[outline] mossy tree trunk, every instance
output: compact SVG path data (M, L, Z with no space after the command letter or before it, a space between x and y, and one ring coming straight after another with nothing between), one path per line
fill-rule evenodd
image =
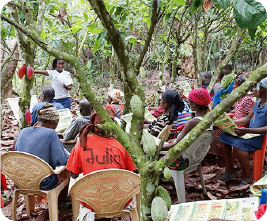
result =
M19 51L20 61L21 65L25 65L26 71L28 65L34 68L34 62L36 51L37 45L30 39L23 35L19 29L15 28L16 35L18 39ZM19 124L20 130L28 126L25 119L25 113L26 109L30 109L31 96L31 92L33 85L34 79L34 75L32 79L28 79L26 73L23 79L23 87L20 100L19 101ZM44 11L45 13L45 2L42 0L39 3L38 15L35 22L34 17L33 10L30 10L26 2L21 3L20 8L23 12L26 18L26 22L29 28L33 27L40 32ZM14 3L9 3L8 5L11 11L11 17L19 23L20 19L19 14L17 9L17 5L13 4Z
M141 178L141 220L151 220L150 214L151 202L155 194L159 182L159 178L165 166L169 165L199 136L227 109L234 104L235 101L246 94L255 84L267 74L267 64L252 73L247 81L238 88L233 91L229 96L212 111L206 115L202 121L190 132L188 138L185 138L174 147L170 149L165 157L159 160L148 160L145 155L140 144L144 117L144 94L136 78L136 76L124 46L124 43L120 35L114 26L106 10L102 0L95 1L90 0L90 2L103 24L107 31L118 57L125 80L124 84L127 91L126 95L128 99L125 104L130 108L129 102L132 95L136 95L141 99L142 103L137 115L134 108L132 111L133 113L132 125L129 134L125 133L123 129L118 125L113 123L97 99L88 81L82 65L75 56L58 50L48 45L40 36L35 28L27 29L13 20L1 13L1 18L13 25L22 32L28 36L43 49L54 56L64 60L72 65L78 73L77 77L80 84L81 90L84 95L90 102L105 123L101 126L108 133L112 133L126 149L140 172Z

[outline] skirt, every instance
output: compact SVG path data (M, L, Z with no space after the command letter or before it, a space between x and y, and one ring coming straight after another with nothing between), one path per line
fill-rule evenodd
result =
M243 151L254 151L260 149L261 149L263 141L264 136L263 135L255 137L248 139L244 139L239 137L233 136L227 133L223 133L219 138L219 140L223 143L233 146Z

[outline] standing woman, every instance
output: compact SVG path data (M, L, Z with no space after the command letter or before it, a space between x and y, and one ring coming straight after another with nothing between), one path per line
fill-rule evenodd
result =
M249 152L254 151L261 149L262 144L263 140L264 134L267 134L267 76L257 84L257 97L258 99L255 104L248 116L233 121L238 125L245 125L249 124L249 128L237 128L233 131L239 136L236 137L226 133L224 133L220 136L221 148L222 153L224 160L225 171L219 179L225 182L229 181L235 178L235 173L234 168L232 162L233 155L236 156L241 166L243 173L243 178L240 185L245 185L249 183L252 183L252 179L250 171L249 156ZM249 139L244 139L241 137L247 133L258 134L260 135Z
M178 112L182 112L184 108L184 103L180 95L175 91L167 90L162 95L160 103L161 108L164 110L163 114L151 123L149 124L148 128L148 132L152 135L157 137L158 135L166 125L170 125L171 124L176 120L178 116Z
M53 61L52 66L54 70L47 70L49 71L41 70L35 70L34 73L38 74L42 74L46 76L49 76L51 80L52 87L55 91L55 95L54 102L61 103L64 107L65 108L71 108L71 101L69 92L72 88L73 81L72 80L70 72L66 71L64 71L64 67L65 63L64 61L57 58L56 57Z

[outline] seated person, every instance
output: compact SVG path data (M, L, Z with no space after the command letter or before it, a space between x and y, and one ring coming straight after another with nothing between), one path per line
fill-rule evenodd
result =
M193 89L189 94L189 105L192 111L195 111L196 115L194 118L188 121L183 129L176 139L171 143L163 145L162 150L167 150L173 147L189 133L203 118L208 112L209 110L208 105L211 101L211 99L210 95L207 90L203 89L204 88L200 88L198 89Z
M64 141L73 140L75 139L79 132L80 128L84 125L89 123L90 121L90 115L92 110L92 106L91 105L87 99L82 99L84 100L81 100L79 105L80 109L80 114L81 112L82 117L79 117L72 121L71 125L66 129L62 135L64 140ZM71 150L75 144L73 144L63 143L64 147L70 152L71 152Z
M33 127L29 127L25 128L21 131L17 140L15 146L14 150L29 153L38 157L42 159L48 163L54 170L56 166L66 165L69 156L66 151L63 147L59 139L57 134L54 129L56 128L59 120L59 116L55 106L48 103L41 108L36 112L39 116L39 120ZM58 183L58 176L54 174L41 181L40 187L41 190L50 190L56 187Z
M108 93L108 97L107 101L108 105L105 108L113 111L115 115L115 117L120 118L122 115L123 109L122 100L124 96L124 93L121 91L117 89L109 89Z
M157 137L158 135L165 126L172 124L176 120L178 116L178 112L182 112L184 108L184 103L180 95L175 91L167 90L162 95L160 105L163 110L164 108L164 113L159 117L151 123L148 126L148 132L152 135Z
M38 120L38 116L37 111L47 103L49 103L55 106L57 110L64 109L63 105L59 103L53 101L53 100L55 96L55 92L53 88L51 87L45 87L42 93L43 95L43 102L38 103L33 106L32 113L32 119L31 126L33 126Z
M233 70L233 66L230 64L226 64L222 69L220 74L215 85L214 86L214 94L218 93L216 92L218 91L222 89L223 89L222 84L221 82L224 76L230 74Z
M239 118L247 116L250 112L253 106L254 106L254 102L252 96L246 95L245 96L241 98L238 101L237 100L233 106L235 108L229 113L233 113L236 118L239 119ZM245 78L242 76L240 75L236 77L235 82L233 88L235 89L241 85L241 84L245 82Z
M94 110L90 118L90 125L85 125L81 128L79 136L80 140L71 151L71 154L66 167L70 172L72 177L75 178L81 173L85 175L94 171L105 169L114 168L123 169L131 171L135 171L137 170L131 158L125 148L114 138L110 135L106 134L104 131L97 127L97 124L101 124L103 123L101 119ZM107 112L113 120L115 116L111 110L107 109ZM92 211L94 210L90 206L85 204L81 202L82 205L88 208Z
M235 78L236 80L236 75L234 73L230 73L232 74L225 75L222 80L222 89L217 91L213 98L213 103L214 101L213 108L214 108L225 98L232 92L234 84Z
M249 160L249 151L255 151L261 148L263 140L264 134L267 134L267 78L265 78L257 84L257 89L258 93L257 97L261 99L256 102L253 108L248 116L235 120L233 121L238 125L246 125L249 123L249 128L237 128L234 130L238 137L233 136L224 132L219 139L221 143L221 149L224 160L225 171L219 179L225 182L232 180L235 176L234 169L232 162L233 155L236 156L241 166L243 173L243 178L240 185L244 185L252 183ZM260 135L249 139L244 139L240 137L247 133L258 134Z

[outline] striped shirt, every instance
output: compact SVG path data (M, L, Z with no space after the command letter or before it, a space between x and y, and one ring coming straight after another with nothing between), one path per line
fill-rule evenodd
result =
M164 127L170 124L169 115L170 114L164 114L162 115L152 122L148 127L148 132L155 136L159 136L157 135L162 131Z
M252 108L254 104L253 98L249 96L246 96L240 99L234 104L234 108L233 112L234 112L236 117L239 119L239 118L247 116Z

